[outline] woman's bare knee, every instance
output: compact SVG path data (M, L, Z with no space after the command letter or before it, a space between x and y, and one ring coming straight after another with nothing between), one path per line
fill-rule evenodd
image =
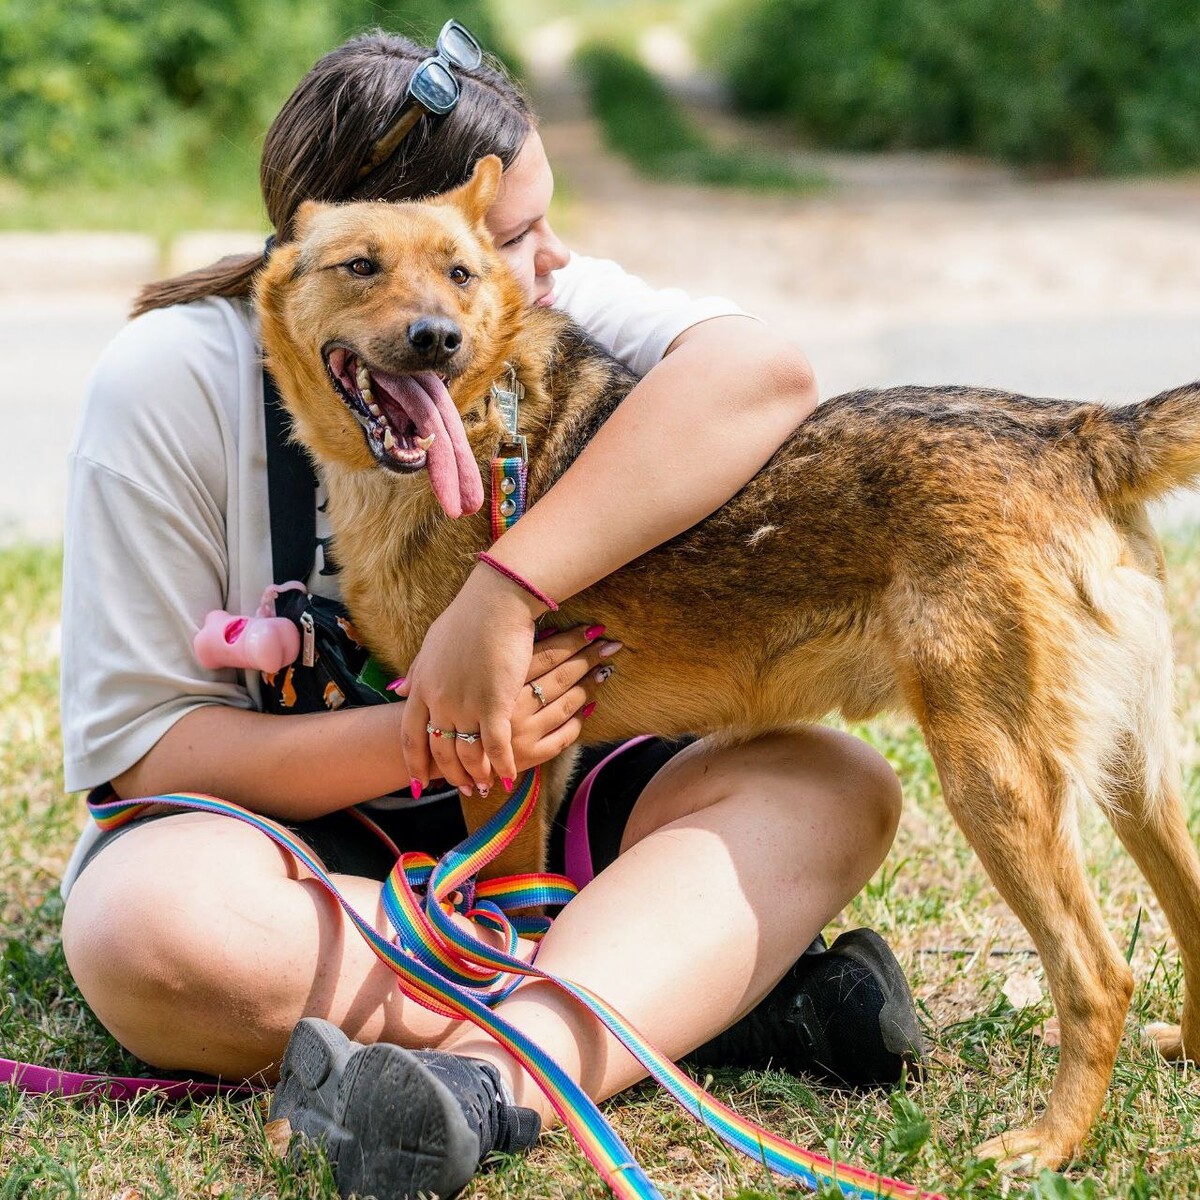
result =
M854 832L854 844L867 857L883 858L894 837L899 819L902 798L899 780L885 758L862 740L828 727L807 726L762 736L745 743L726 747L703 740L685 749L661 769L647 787L630 817L623 844L624 849L666 824L735 795L749 793L773 797L804 810L823 809L834 811Z
M852 804L866 841L878 848L881 855L885 854L894 839L902 808L902 788L897 774L884 756L860 738L839 731L823 728L820 732L822 739L829 747L828 777L837 781L836 787Z
M81 991L101 1022L129 1050L159 1067L183 1065L224 1025L235 1006L245 1034L251 1037L257 969L231 937L230 895L253 889L256 876L266 884L283 876L282 864L266 842L261 846L224 834L213 845L203 827L169 829L165 820L127 834L90 862L72 888L64 914L63 941L66 960Z

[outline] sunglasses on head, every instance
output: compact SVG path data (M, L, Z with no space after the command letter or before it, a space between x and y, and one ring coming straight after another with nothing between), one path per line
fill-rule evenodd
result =
M373 146L367 159L357 173L356 180L361 180L385 162L424 115L445 116L455 109L460 97L460 84L450 68L473 69L482 63L482 47L474 36L458 21L450 19L443 27L438 36L435 54L422 60L414 71L400 109L392 122Z

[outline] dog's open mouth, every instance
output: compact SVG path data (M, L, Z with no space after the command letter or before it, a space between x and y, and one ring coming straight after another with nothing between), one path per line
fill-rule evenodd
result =
M483 503L482 481L459 416L441 375L430 371L408 374L391 374L369 367L355 351L337 343L326 346L323 355L328 372L336 390L363 429L371 453L381 466L399 473L411 473L427 468L432 489L447 514L453 518L476 511Z
M364 430L371 451L381 465L403 472L412 472L426 467L428 452L437 437L436 429L428 429L423 434L418 425L418 417L426 416L434 403L429 393L429 372L411 376L388 375L368 368L357 355L344 347L334 346L327 353L326 364L335 386Z

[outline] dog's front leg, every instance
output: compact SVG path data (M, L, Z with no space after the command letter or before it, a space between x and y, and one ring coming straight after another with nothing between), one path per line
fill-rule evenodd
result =
M575 766L577 750L570 748L543 764L540 794L536 804L525 825L503 853L480 871L484 879L507 875L543 872L546 868L550 826L560 807ZM473 833L490 819L511 794L496 785L485 799L478 794L460 799L468 832Z
M539 800L523 827L500 855L482 868L479 875L484 878L539 872L545 869L548 826L544 816L546 808ZM477 794L460 800L468 833L472 834L486 823L506 801L511 793L505 792L501 785L495 785L486 798Z

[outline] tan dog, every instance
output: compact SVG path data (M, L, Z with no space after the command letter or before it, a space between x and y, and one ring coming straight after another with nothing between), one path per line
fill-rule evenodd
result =
M1120 410L961 388L902 388L845 395L822 404L746 487L716 514L565 603L558 623L601 622L628 647L585 734L598 742L645 732L754 734L839 712L856 721L886 709L907 710L922 726L951 812L1039 949L1062 1024L1061 1061L1046 1112L1033 1127L1008 1132L978 1149L1015 1167L1057 1166L1074 1153L1098 1112L1111 1073L1133 985L1130 969L1105 929L1080 863L1075 807L1088 799L1100 805L1154 888L1182 949L1187 991L1181 1026L1156 1026L1157 1045L1169 1059L1200 1046L1200 866L1184 820L1172 747L1171 646L1163 592L1163 561L1143 503L1200 474L1200 384ZM397 671L412 661L428 625L455 595L490 536L485 514L447 519L482 495L472 477L495 454L502 429L488 390L511 362L526 389L521 428L530 441L530 501L548 489L635 381L559 313L524 308L482 225L500 178L498 159L484 159L463 189L427 205L306 205L260 280L264 346L299 435L325 472L346 600L372 651ZM456 432L435 374L441 371L464 425Z

